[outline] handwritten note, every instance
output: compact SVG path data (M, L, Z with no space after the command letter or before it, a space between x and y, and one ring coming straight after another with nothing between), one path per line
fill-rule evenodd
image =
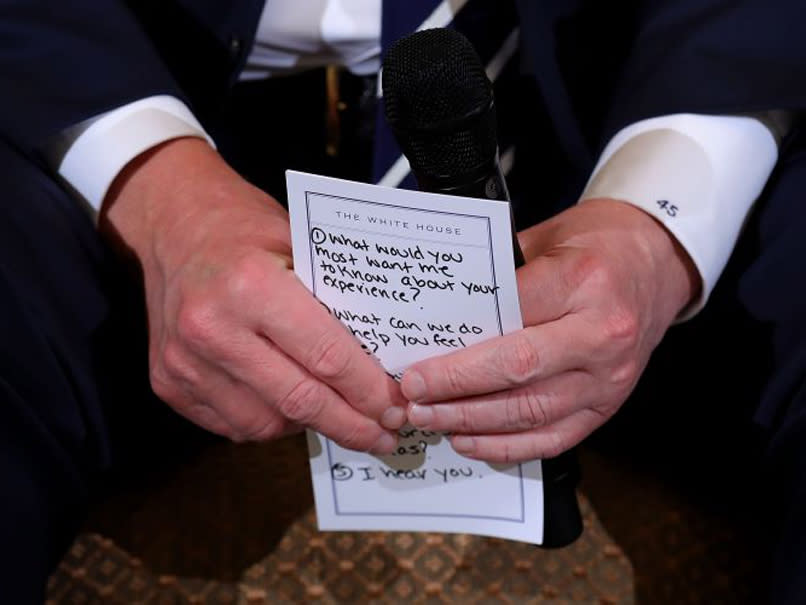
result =
M359 340L368 354L374 355L392 376L400 376L411 363L432 356L447 353L522 327L513 264L509 209L506 203L385 188L289 171L287 175L295 271L308 288ZM307 435L319 527L324 530L397 530L458 532L502 537L536 543L542 542L543 516L542 474L539 461L507 466L496 466L462 457L453 451L446 436L405 426L401 431L398 450L383 458L348 450L313 432Z

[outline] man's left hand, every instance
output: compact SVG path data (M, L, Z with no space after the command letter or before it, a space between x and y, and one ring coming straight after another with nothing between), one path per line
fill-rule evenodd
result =
M699 277L690 259L665 228L640 209L616 200L589 200L521 233L519 237L527 262L516 274L525 329L412 365L402 378L402 392L409 401L409 421L418 428L450 432L454 449L462 455L492 462L516 462L538 458L551 458L576 445L615 413L634 387L652 352L674 319L699 291Z

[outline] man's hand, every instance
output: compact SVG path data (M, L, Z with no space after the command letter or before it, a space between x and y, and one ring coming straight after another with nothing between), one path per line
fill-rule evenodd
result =
M373 358L364 353L358 341L318 303L293 273L288 216L274 199L242 180L203 140L188 138L171 141L136 158L117 179L106 200L101 222L136 258L143 272L149 326L151 382L156 393L184 416L210 430L236 440L265 440L305 426L319 431L345 447L388 454L395 446L394 431L405 421L404 401L397 385Z
M527 262L517 273L525 329L450 354L426 360L409 368L401 383L403 394L410 400L409 419L418 428L451 432L453 446L462 455L494 462L511 462L553 457L579 443L617 411L634 387L651 354L672 321L697 292L700 281L693 264L669 233L649 215L628 204L612 200L589 200L519 234Z

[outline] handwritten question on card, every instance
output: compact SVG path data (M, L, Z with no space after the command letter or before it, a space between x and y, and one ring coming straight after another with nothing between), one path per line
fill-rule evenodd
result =
M506 204L385 188L293 172L287 173L295 272L321 303L361 342L367 354L374 355L392 376L400 376L410 364L425 358L463 348L522 327L513 267L509 209ZM398 448L392 455L380 457L344 449L320 435L309 433L309 448L318 522L321 529L450 531L498 536L538 543L542 538L542 488L540 462L497 467L457 455L444 435L404 426Z

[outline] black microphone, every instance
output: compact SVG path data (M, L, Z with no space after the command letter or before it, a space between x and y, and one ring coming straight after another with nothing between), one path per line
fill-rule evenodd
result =
M383 59L382 82L386 118L411 168L421 190L431 192L509 202L509 194L499 161L496 112L492 85L477 53L467 38L454 29L439 28L420 31L400 39L390 46ZM564 547L578 538L582 531L582 521L576 494L580 473L575 451L571 450L555 458L542 460L544 499L544 526L543 547ZM513 233L513 251L516 267L525 262L515 234L514 219L510 211Z

